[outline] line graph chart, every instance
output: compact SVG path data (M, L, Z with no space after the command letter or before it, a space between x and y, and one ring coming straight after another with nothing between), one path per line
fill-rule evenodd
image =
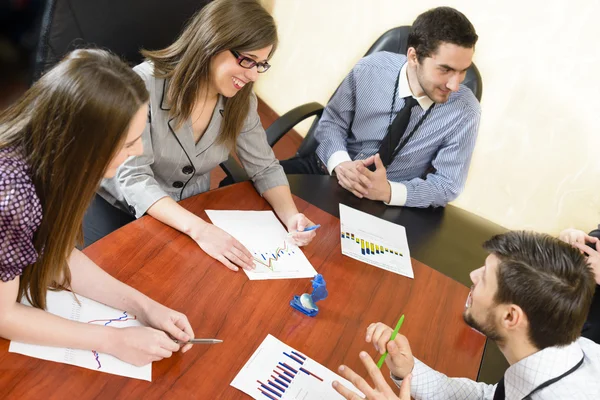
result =
M244 270L250 280L282 279L297 278L307 278L314 277L317 273L299 247L289 241L288 233L281 224L272 211L244 211L222 210L205 210L212 223L231 235L243 244L252 254L254 260L255 270L250 271Z
M93 320L86 322L89 324L94 324L103 323L104 326L107 326L113 322L123 322L132 320L136 320L137 318L136 316L130 317L125 310L122 316L118 318L110 319L99 319ZM98 369L101 369L102 367L99 354L96 350L92 350L93 355L98 365Z
M10 352L18 353L35 358L67 364L96 371L150 381L152 376L152 363L139 367L129 364L111 355L95 351L86 350L36 345L12 341L9 348ZM92 325L108 326L118 328L142 326L136 316L126 311L118 310L82 296L74 294L68 291L47 291L47 311L58 316L69 320ZM21 300L24 305L31 306L26 300Z

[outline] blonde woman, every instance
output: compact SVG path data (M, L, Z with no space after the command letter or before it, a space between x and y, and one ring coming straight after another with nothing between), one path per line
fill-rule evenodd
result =
M34 344L100 351L136 365L142 365L168 357L181 348L172 338L186 341L194 335L185 315L165 307L107 274L74 246L80 237L84 214L102 178L114 176L119 165L128 157L142 153L140 136L145 126L148 109L148 94L141 79L114 55L98 50L80 50L72 53L37 82L17 104L0 115L0 337ZM111 306L135 313L148 327L115 328L71 321L46 312L46 294L49 287L73 292ZM33 307L24 306L18 301L25 295ZM187 352L189 344L181 349Z
M287 179L266 140L266 136L257 113L257 100L252 90L253 83L271 67L268 62L277 47L276 25L268 13L256 0L214 0L196 14L176 42L164 49L156 51L142 51L147 61L133 68L145 82L150 94L150 111L147 125L142 137L144 150L142 155L127 160L114 179L104 180L85 223L86 243L92 242L129 221L147 214L189 236L208 254L233 270L254 268L251 253L230 235L181 207L176 201L210 190L210 171L228 158L230 151L235 151L258 192L267 200L299 245L305 245L313 239L315 232L301 232L313 223L297 210L290 192Z

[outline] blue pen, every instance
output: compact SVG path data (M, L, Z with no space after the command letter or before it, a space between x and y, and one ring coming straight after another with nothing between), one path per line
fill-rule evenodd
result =
M309 232L317 229L321 227L321 226L322 225L319 224L315 225L308 227L305 228L304 231L295 231L298 232ZM291 232L289 234L288 232L288 237L290 237L294 234Z
M298 231L301 232L306 232L315 230L321 227L321 225L319 224L311 226L305 228L304 231Z

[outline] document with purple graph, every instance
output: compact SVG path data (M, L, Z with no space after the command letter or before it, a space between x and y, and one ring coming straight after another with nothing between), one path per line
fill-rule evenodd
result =
M344 399L332 388L332 382L335 380L364 398L364 395L349 382L304 354L287 345L269 334L230 384L255 399L266 400L331 400Z
M205 210L214 225L224 230L243 244L253 255L255 267L254 271L244 271L251 280L283 279L298 278L313 278L317 273L300 248L287 240L288 233L276 217L272 211L242 211L220 210Z
M139 367L126 363L110 355L92 351L35 345L11 341L9 348L9 352L22 354L36 358L73 365L102 372L134 378L151 381L151 364ZM48 312L70 320L92 324L112 326L120 328L143 325L137 320L136 315L131 315L127 312L117 310L84 297L77 295L78 303L71 292L65 291L56 292L48 290L47 297L47 308ZM31 305L23 299L22 304Z

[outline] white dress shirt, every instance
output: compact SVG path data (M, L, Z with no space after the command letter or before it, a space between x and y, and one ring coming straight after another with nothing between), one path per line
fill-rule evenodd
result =
M520 400L525 398L533 400L565 399L590 400L600 400L600 346L587 338L580 338L567 346L559 347L550 347L535 353L510 366L504 374L504 379L506 400ZM477 382L464 378L451 378L432 369L419 360L415 359L415 365L412 373L411 390L412 397L416 400L430 399L435 400L440 399L473 400L477 399L492 400L497 386ZM580 362L583 357L583 364L573 372L559 380L527 397L531 392L544 383L565 373L570 370ZM402 381L397 379L392 374L392 378L399 387Z

